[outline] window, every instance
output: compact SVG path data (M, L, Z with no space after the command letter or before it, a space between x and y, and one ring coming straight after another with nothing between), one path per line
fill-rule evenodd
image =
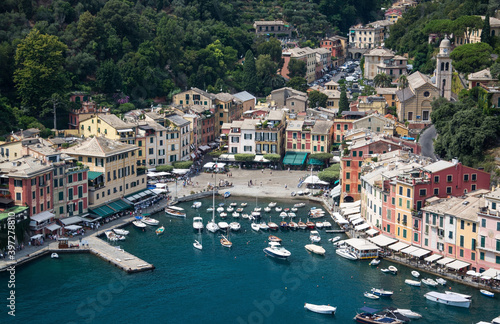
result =
M406 238L407 236L407 230L405 229L403 229L403 238Z
M471 252L471 260L474 261L475 261L475 253L473 252Z
M476 189L476 185L475 184L471 186L471 191L475 191Z
M348 184L346 184L346 192L350 192L350 185Z
M446 192L447 194L451 194L452 192L452 187L446 187Z
M407 202L407 209L410 209L410 200L405 201Z
M460 229L463 230L464 230L465 223L464 220L461 220Z
M480 252L480 260L484 260L485 259L485 255L484 252Z
M395 205L395 197L391 197L391 204L394 205Z
M401 185L399 188L399 195L403 195L403 188Z
M460 247L464 247L464 237L462 234L460 237Z
M453 254L453 247L451 246L448 247L448 252L449 254Z
M471 243L471 250L476 250L476 239L472 238Z
M449 239L453 239L453 232L451 231L449 231L448 239L449 237Z
M350 174L348 171L346 174L346 179L350 179Z
M426 237L424 240L424 245L427 246L428 246L428 240Z
M402 198L399 198L399 206L402 207Z
M497 239L496 242L496 251L500 251L500 239Z
M451 175L447 175L447 182L452 182L453 176Z
M464 181L469 181L469 174L464 174Z
M348 125L346 125L348 124L344 125L344 130L348 130Z
M477 179L477 174L472 174L471 176L471 180L474 181L478 180Z
M346 161L346 167L350 167L351 165L351 161Z
M460 249L459 253L460 257L463 257L464 255L464 253L463 249Z
M436 196L439 195L439 188L434 188L433 190L433 194Z
M434 183L439 183L439 176L434 176Z
M406 195L407 197L411 197L411 189L407 188L407 192Z
M422 196L426 196L426 189L420 189L419 191L419 195Z

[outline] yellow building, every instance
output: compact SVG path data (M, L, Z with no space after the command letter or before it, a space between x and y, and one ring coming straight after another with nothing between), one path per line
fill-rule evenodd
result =
M215 103L215 95L204 91L194 87L190 88L192 89L177 94L172 97L172 101L174 105L179 106L186 107L190 107L194 105L199 105L205 107L206 109L210 109L214 107Z
M412 215L413 201L414 189L412 186L411 182L408 182L403 179L398 179L396 185L395 204L396 202L395 211L395 238L406 243L411 244L412 242Z
M15 140L17 141L9 142L0 142L0 162L6 161L10 161L15 160L23 156L22 153L22 140Z
M109 139L119 141L130 144L135 144L135 127L136 125L128 123L122 120L115 115L110 114L108 115L94 115L86 119L79 122L80 135L85 137L96 136L103 136Z
M430 115L432 111L431 102L439 97L439 90L431 81L428 77L417 71L407 77L409 87L398 90L396 93L397 102L396 100L397 114L400 122L408 121L411 123L431 123Z
M96 136L92 138L88 138L79 144L62 151L75 158L81 163L89 168L88 177L88 186L89 207L94 208L111 201L116 200L145 189L147 185L145 173L137 169L136 164L136 152L138 149L136 146L108 139L102 136Z

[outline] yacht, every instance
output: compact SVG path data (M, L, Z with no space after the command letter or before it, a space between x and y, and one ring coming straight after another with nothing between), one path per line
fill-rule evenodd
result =
M428 299L429 300L448 305L453 306L460 307L469 308L471 304L471 300L463 297L459 295L453 294L440 293L438 292L432 291L425 294L424 297Z
M265 248L263 250L266 255L280 259L287 259L291 254L290 252L283 247L281 245L279 242L269 242L269 246Z
M194 217L193 220L193 229L197 231L199 231L203 229L204 228L203 221L202 217Z
M234 231L239 231L241 227L240 223L236 222L231 222L229 225L230 229Z
M350 260L357 260L358 258L354 253L349 251L346 249L337 249L336 252L336 254L340 255L340 256Z
M228 229L229 225L227 222L223 221L221 222L219 222L218 225L219 228L224 231Z

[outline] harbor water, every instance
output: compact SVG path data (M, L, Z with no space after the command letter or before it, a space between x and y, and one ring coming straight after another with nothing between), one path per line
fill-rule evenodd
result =
M326 256L310 255L303 246L309 243L309 231L279 231L272 233L283 240L283 246L291 252L291 256L286 262L266 256L262 251L268 245L267 236L273 232L253 232L249 220L239 218L242 227L239 233L228 233L233 245L230 249L220 246L220 235L206 232L197 233L192 229L193 216L203 216L205 226L212 214L205 211L212 203L212 199L204 199L199 210L192 209L188 202L179 205L189 213L186 219L171 218L162 213L153 215L165 228L165 234L157 236L152 226L143 231L130 225L124 228L131 231L126 240L113 244L154 265L156 270L130 275L90 254L60 254L59 260L46 256L19 267L16 272L16 318L8 317L6 306L0 316L0 323L102 323L117 322L122 323L153 322L176 323L319 323L325 322L352 323L357 310L365 305L378 309L389 306L410 309L424 316L415 323L476 323L481 320L489 321L500 314L498 298L486 298L476 289L452 282L436 288L407 286L403 280L412 278L409 268L398 265L398 275L384 274L379 270L393 264L384 259L378 267L369 266L369 261L351 261L338 256L328 239L338 235L319 230L322 238L320 245L326 249ZM473 295L471 309L452 307L428 301L422 296L429 291L450 290ZM334 317L310 312L303 308L305 302L337 306L337 313ZM270 200L258 199L230 198L225 201L227 208L230 202L248 202L245 212L249 213L255 206L266 207ZM392 298L368 299L362 295L373 287L394 291ZM297 211L295 221L306 221L309 207L320 205L309 203ZM0 291L6 304L8 273L0 273ZM281 220L274 208L271 213L261 212L265 221L271 219L278 224ZM278 201L278 206L291 208L297 200ZM202 252L193 248L194 239L204 244ZM229 212L226 222L234 221ZM215 212L215 222L222 221ZM216 205L224 200L217 197Z

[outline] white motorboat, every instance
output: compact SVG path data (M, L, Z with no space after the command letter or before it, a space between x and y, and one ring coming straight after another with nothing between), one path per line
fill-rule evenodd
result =
M296 208L300 208L305 206L305 203L297 203L292 207Z
M225 212L223 211L225 210L224 207L219 207L215 210L219 213Z
M334 243L340 240L342 238L339 236L337 236L328 240L329 242Z
M296 216L297 215L293 212L289 212L288 215L290 218L295 218Z
M436 281L437 282L442 285L446 285L447 281L445 279L441 278L437 278Z
M331 228L332 226L332 224L328 221L324 221L323 223L323 227L326 228Z
M229 225L227 222L223 221L222 221L217 224L220 229L224 231L228 229Z
M382 268L381 271L385 273L390 273L390 270L386 268Z
M231 204L230 202L230 206L235 207L237 206L237 203L236 202L232 202Z
M268 230L269 228L269 226L265 223L263 222L259 224L260 229L263 230Z
M244 209L242 208L238 208L237 207L236 212L241 213L242 213Z
M320 246L313 244L307 244L306 246L305 244L305 249L310 252L320 255L325 255L326 252L324 248Z
M317 243L321 241L321 238L318 231L314 230L310 232L310 241L313 243Z
M165 213L166 213L172 216L179 217L186 217L186 214L183 208L174 206L167 206L165 209Z
M459 296L466 299L471 299L472 297L473 296L469 295L458 293L451 291L445 291L445 294L454 295Z
M255 212L259 212L263 209L260 207L255 207L254 210Z
M114 232L119 235L128 235L129 233L129 231L127 230L116 228L112 230L114 231Z
M329 305L317 305L313 304L305 303L304 308L310 311L317 313L323 314L334 315L336 311L337 308Z
M230 206L231 207L229 207L225 210L229 213L233 212L234 210L234 208Z
M242 228L241 227L240 223L236 222L232 222L229 224L229 228L234 231L238 231Z
M257 231L257 232L260 231L260 227L259 224L253 223L251 225L252 230Z
M232 247L232 242L230 242L223 234L222 237L220 240L220 242L223 247L227 247L228 248Z
M267 223L269 230L271 230L275 231L279 229L279 227L276 223L272 222L268 222L268 225Z
M282 211L282 207L278 207L280 206L276 207L275 208L276 213L277 212L281 212Z
M288 224L288 228L292 230L297 230L298 228L298 224L292 221L291 220Z
M278 215L282 218L284 218L288 217L288 214L286 212L282 212Z
M263 249L264 253L267 255L280 259L287 259L291 254L290 252L283 247L281 245L279 242L269 242L269 246Z
M419 278L420 277L420 273L418 271L412 270L414 271L411 271L412 276L416 278Z
M333 243L334 246L338 248L345 248L346 245L345 240L339 240L341 241L337 241Z
M245 202L243 203L241 203L240 206L242 207L246 207L247 205L247 203Z
M226 218L228 214L226 212L222 212L222 214L221 212L219 216L224 219L225 218Z
M201 207L202 206L202 202L197 201L196 203L195 201L191 207L197 209Z
M249 215L247 213L243 213L242 215L241 213L241 217L244 219L249 219Z
M423 296L425 297L429 300L440 303L452 306L460 307L469 308L471 304L471 300L455 294L451 294L441 293L432 291L427 293Z
M146 224L148 225L155 226L159 224L159 221L155 219L148 217L144 217L141 221Z
M214 233L218 231L219 229L218 225L212 220L208 222L206 226L207 231L212 232L210 233Z
M489 297L493 298L495 295L494 293L487 290L481 289L480 292L482 294L488 297Z
M305 230L307 227L306 223L305 223L300 220L299 219L298 226L299 228L303 230Z
M338 254L340 256L350 260L357 260L358 258L355 254L351 252L346 249L338 249L336 250L336 254Z
M56 253L52 253L51 256L52 259L58 259L59 257L60 256Z
M278 237L273 235L269 235L268 237L268 241L271 242L277 242L281 243L283 241Z
M132 224L137 227L140 228L145 228L147 225L142 222L138 220L134 221L133 220Z
M421 285L421 281L418 281L410 279L406 279L405 282L407 284L413 286L420 287Z
M206 211L210 213L213 211L213 207L208 207Z
M409 309L396 309L394 312L398 313L408 318L413 319L419 319L423 316L422 315L413 311Z
M389 291L382 289L376 288L372 288L371 290L372 294L382 297L391 297L393 295L393 291Z
M428 278L424 279L422 279L422 283L426 284L428 286L434 287L438 286L438 284L435 280Z
M376 266L380 264L381 260L379 259L372 259L369 264L369 265L374 266Z
M195 241L193 244L194 248L201 250L203 249L201 248L203 248L201 243L196 240Z
M202 217L193 217L193 229L197 231L202 230L204 228L203 221Z
M322 229L323 227L323 222L316 222L316 228L318 229Z
M272 202L268 204L268 207L272 208L276 207L277 203L276 202Z
M261 213L257 211L252 211L251 213L252 217L255 217L253 218L257 219L261 217Z
M124 236L118 235L113 232L114 231L109 230L104 232L109 241L113 241L124 240L125 238Z
M365 292L364 295L366 298L375 299L379 299L380 297L369 292Z
M388 269L391 273L396 274L397 274L398 270L396 267L391 265L391 266L388 267Z
M233 212L232 215L233 218L239 218L240 217L240 213L236 212Z
M265 207L264 210L267 214L268 213L271 211L271 208L269 207Z

